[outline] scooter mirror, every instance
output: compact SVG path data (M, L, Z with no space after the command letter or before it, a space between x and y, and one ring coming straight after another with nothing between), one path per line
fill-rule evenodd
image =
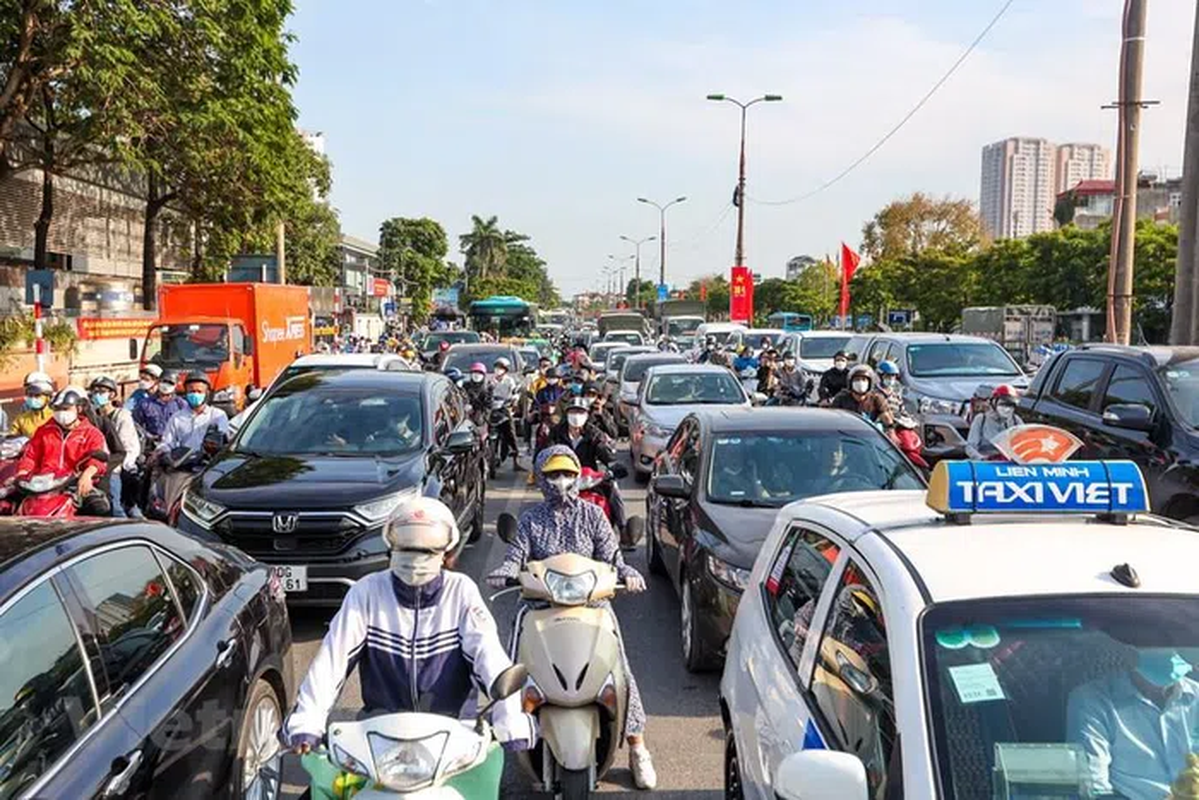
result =
M490 688L489 695L493 701L502 700L520 691L528 679L528 669L522 664L517 663L505 670L495 679Z
M625 479L628 475L628 469L622 464L618 463L613 465L612 465L610 469L613 475L619 480Z
M517 521L515 517L508 513L502 513L497 520L497 533L501 540L509 544L515 539L517 528Z

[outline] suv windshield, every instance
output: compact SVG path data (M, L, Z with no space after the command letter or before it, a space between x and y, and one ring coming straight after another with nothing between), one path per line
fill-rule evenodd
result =
M605 370L619 374L626 360L632 356L639 355L649 351L645 349L635 348L629 347L629 348L612 352L605 364Z
M229 339L227 326L215 324L182 324L178 325L164 325L151 329L146 345L146 357L149 362L165 367L180 368L202 366L215 367L229 360Z
M423 443L421 400L415 396L386 393L367 388L332 388L321 384L321 375L314 373L299 377L261 401L260 406L247 422L234 447L233 451L263 456L294 455L395 456L419 450Z
M889 489L923 489L924 483L909 463L881 436L839 431L798 431L785 433L718 436L714 439L707 496L712 503L781 506L792 501L835 492Z
M1166 798L1186 764L1187 753L1199 749L1199 683L1191 678L1199 656L1199 598L1123 595L975 600L934 605L921 620L928 695L945 798L1026 797L1087 798L1114 797L1143 800Z
M731 372L724 371L719 373L695 374L675 374L659 375L652 378L646 390L646 404L651 405L720 404L744 404L746 398L740 384L733 376Z
M811 337L805 336L800 339L800 358L807 359L832 359L838 351L845 350L851 336L831 337Z
M1003 348L991 342L948 342L944 343L931 343L909 344L906 350L909 374L916 377L967 376L1017 376L1021 374L1019 368Z
M644 378L645 374L650 367L675 363L685 363L685 358L680 355L668 355L649 358L635 358L628 362L622 371L621 378L622 382L638 383Z
M634 332L613 332L606 335L604 341L607 342L619 342L634 345L641 345L644 341L643 337L638 333Z
M1199 428L1199 360L1191 360L1170 365L1159 371L1170 399L1184 422L1192 428Z

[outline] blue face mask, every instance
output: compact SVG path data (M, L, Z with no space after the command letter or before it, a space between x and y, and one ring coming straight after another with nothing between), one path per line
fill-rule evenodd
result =
M186 401L191 408L195 409L203 405L206 400L206 394L202 392L188 392L185 396Z
M93 405L99 408L107 406L110 399L108 393L92 393L91 398Z
M32 396L30 397L26 397L24 403L27 409L36 411L45 408L47 400L42 396Z
M1178 682L1192 671L1192 666L1175 651L1170 648L1146 648L1139 651L1137 670L1141 677L1153 685L1160 687L1166 687Z

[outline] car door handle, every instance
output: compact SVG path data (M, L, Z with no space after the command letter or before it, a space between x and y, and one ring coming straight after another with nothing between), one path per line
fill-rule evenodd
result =
M235 636L219 642L217 646L218 654L215 663L216 667L222 669L227 667L232 663L233 657L236 651L237 637Z
M124 757L125 763L124 768L107 782L104 789L103 797L107 798L124 796L130 787L133 777L140 766L143 758L141 750L137 750L130 753Z

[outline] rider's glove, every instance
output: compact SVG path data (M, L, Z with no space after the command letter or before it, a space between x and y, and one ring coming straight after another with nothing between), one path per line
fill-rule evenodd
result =
M293 752L302 754L308 752L317 748L320 742L320 737L307 733L297 733L291 735L286 743L287 747Z
M638 593L646 591L647 584L643 576L638 573L634 572L624 578L624 582L626 586L627 591L631 593Z

